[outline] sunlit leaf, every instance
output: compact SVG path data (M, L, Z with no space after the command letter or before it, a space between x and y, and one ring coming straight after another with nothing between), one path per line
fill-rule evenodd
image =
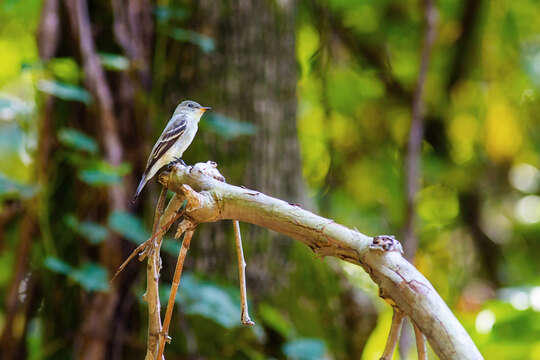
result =
M58 79L67 83L75 83L79 80L81 73L79 66L73 58L69 57L62 57L60 58L54 58L48 63L48 67L52 72Z
M73 148L77 150L84 151L94 154L98 152L98 146L95 140L91 137L78 130L71 128L61 128L58 133L58 138L61 143L66 146Z
M215 48L214 40L209 37L193 31L179 28L174 28L168 33L172 38L179 41L188 42L193 44L199 46L203 52L207 53L212 52Z
M321 340L317 339L304 338L291 341L284 344L282 349L287 358L297 360L309 360L324 359L325 350L325 345Z
M255 134L256 130L256 126L251 123L238 121L226 116L216 113L212 113L207 115L201 126L206 128L227 139L232 139L240 136L247 135L251 135Z
M141 219L127 212L121 211L115 211L110 214L108 221L109 227L113 230L124 236L126 238L138 244L143 242L150 237L150 232L145 228L143 223Z
M49 80L40 80L37 85L38 89L44 92L65 100L78 101L87 104L91 103L92 99L90 93L81 87L57 81Z
M80 268L74 269L69 275L70 278L81 285L85 289L89 291L105 291L109 288L106 269L102 266L98 264L94 263L86 263Z
M99 57L102 64L106 69L116 71L123 71L128 69L130 65L129 59L124 56L118 54L106 53L99 53Z

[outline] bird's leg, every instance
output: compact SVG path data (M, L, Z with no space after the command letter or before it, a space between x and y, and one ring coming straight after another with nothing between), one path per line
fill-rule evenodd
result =
M179 157L175 157L173 158L175 159L168 163L167 168L167 170L172 170L172 169L174 165L179 163L183 165L183 166L187 166L187 164Z
M176 162L182 164L183 166L187 166L187 164L179 157L174 157L175 161Z

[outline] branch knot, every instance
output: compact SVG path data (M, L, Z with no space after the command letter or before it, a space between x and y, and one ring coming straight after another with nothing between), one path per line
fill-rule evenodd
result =
M373 250L385 252L398 252L403 254L402 244L394 238L396 237L392 235L379 235L374 237L373 238L372 242L369 246L370 249Z

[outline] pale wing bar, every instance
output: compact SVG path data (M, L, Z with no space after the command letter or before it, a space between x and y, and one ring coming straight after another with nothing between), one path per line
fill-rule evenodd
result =
M177 126L175 126L170 130L164 133L158 141L150 158L149 164L146 166L148 171L156 162L162 156L170 149L181 135L185 132L186 126L186 121L182 120Z

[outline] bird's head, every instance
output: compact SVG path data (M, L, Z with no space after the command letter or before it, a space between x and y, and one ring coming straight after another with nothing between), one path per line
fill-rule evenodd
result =
M203 115L205 111L212 109L209 107L205 107L194 101L188 100L186 100L181 103L178 106L175 112L175 113L180 112L184 112L189 114L198 115L199 117Z

